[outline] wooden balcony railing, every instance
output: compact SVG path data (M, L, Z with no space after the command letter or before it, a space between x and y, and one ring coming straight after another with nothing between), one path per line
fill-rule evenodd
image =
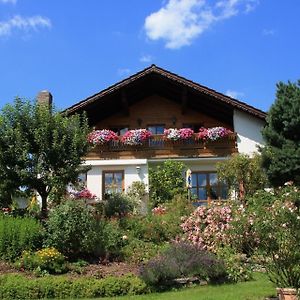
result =
M137 145L133 146L124 144L120 141L112 141L104 145L98 145L89 153L88 158L98 158L102 159L115 158L129 158L133 157L135 158L168 157L180 157L219 156L225 156L237 152L236 138L236 134L234 132L228 136L215 141L208 141L204 142L198 139L195 134L193 138L186 140L180 140L174 141L168 140L162 135L154 135L148 140L141 145Z

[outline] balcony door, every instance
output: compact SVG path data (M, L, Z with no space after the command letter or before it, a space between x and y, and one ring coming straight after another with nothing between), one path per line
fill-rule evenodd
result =
M219 200L223 200L227 199L228 190L226 185L222 182L218 180L217 173L213 172L192 172L192 182L191 195L192 199L200 205L207 205L210 201Z
M103 183L102 187L103 197L104 199L108 197L110 195L114 193L122 193L124 190L124 171L122 170L115 170L113 171L103 171Z

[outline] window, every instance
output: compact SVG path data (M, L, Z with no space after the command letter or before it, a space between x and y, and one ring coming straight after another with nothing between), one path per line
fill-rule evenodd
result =
M164 124L161 124L157 125L148 125L148 130L153 134L163 134L164 132L165 126Z
M103 174L103 196L108 195L114 193L120 193L124 191L124 172L123 170L121 170L116 171L104 171Z
M116 134L120 136L125 134L129 129L129 126L125 126L125 125L123 126L119 126L111 127L110 130L114 131Z
M192 180L191 197L201 205L206 205L208 201L217 200L222 200L227 199L227 195L228 191L226 184L218 180L217 173L213 172L192 172Z

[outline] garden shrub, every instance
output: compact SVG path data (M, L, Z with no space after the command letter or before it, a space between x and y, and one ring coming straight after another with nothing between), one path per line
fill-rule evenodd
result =
M148 197L146 189L146 185L143 182L139 181L134 181L131 185L127 190L126 194L130 200L133 205L133 214L147 214Z
M90 208L80 201L67 201L58 206L52 211L50 212L49 217L46 223L47 232L45 244L46 247L54 247L63 254L69 257L76 257L81 254L89 254L93 253L98 242L97 231L97 223Z
M258 201L254 201L256 209L256 215L254 221L254 227L258 236L259 242L257 246L257 252L264 257L263 263L271 280L281 287L289 287L300 288L300 215L299 202L300 196L299 187L292 186L288 186L275 192L273 196L275 201L269 204L264 203L259 207Z
M103 259L107 260L111 260L121 258L122 254L123 248L127 242L127 237L122 229L119 225L118 220L104 220L99 224L98 237L98 248L96 254L100 255Z
M196 209L189 217L185 219L181 226L185 235L185 239L205 250L211 251L215 253L217 252L218 248L224 245L228 245L230 242L230 238L227 233L230 227L230 223L232 220L232 211L231 206L215 203L208 207L201 206Z
M159 288L174 284L173 280L182 277L189 277L196 276L200 279L214 281L223 280L226 276L225 268L223 262L217 258L214 254L208 252L201 249L198 246L187 243L181 242L179 243L174 243L160 255L146 263L141 270L141 276L144 281L151 286L155 286Z
M35 273L39 273L44 274L44 273L57 274L63 273L67 271L66 263L65 258L57 249L53 248L45 248L32 253L27 251L23 251L22 256L18 261L16 265L20 268L26 269L28 270L35 271Z
M0 277L0 299L33 299L56 298L60 299L73 298L85 298L108 297L112 297L124 295L133 295L142 294L148 292L147 286L142 280L137 277L132 275L128 275L121 277L108 277L100 280L89 278L71 279L64 276L51 276L35 279L29 279L19 275L4 275Z
M132 212L134 207L133 202L124 194L119 193L115 193L107 196L107 198L104 203L104 215L109 218L114 217L123 217Z
M32 218L26 217L23 218L19 217L14 217L6 215L0 215L0 255L1 259L13 261L14 260L21 255L22 251L27 250L29 251L37 249L41 245L42 241L43 233L43 229L40 223L36 220Z
M130 238L125 246L122 251L123 252L123 256L125 260L131 263L137 263L146 262L157 255L164 249L165 249L168 244L167 243L163 243L159 245L156 244L152 242L147 242L140 240L136 238Z
M227 277L227 281L235 283L245 281L251 280L252 278L252 272L250 264L247 260L246 255L240 253L235 251L235 249L228 247L221 247L223 248L219 248L217 254L218 258L222 259L224 263L226 269Z

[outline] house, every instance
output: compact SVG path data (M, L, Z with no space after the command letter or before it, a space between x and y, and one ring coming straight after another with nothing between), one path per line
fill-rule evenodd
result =
M92 166L85 177L87 188L101 200L106 193L126 191L131 184L136 181L141 181L148 185L148 170L168 159L172 159L183 162L191 171L191 190L193 197L202 203L215 199L223 199L226 188L218 181L215 167L217 162L227 159L233 154L238 152L250 154L257 150L257 145L263 145L261 130L265 123L266 113L249 105L154 65L151 66L73 105L65 111L69 114L81 113L85 111L88 117L90 126L96 129L109 129L121 136L129 130L141 128L148 129L152 134L151 138L140 145L127 145L118 140L96 146L86 157L86 164ZM192 128L196 133L202 128L223 127L231 131L226 137L213 141L203 141L195 135L186 140L168 140L163 134L166 128Z

